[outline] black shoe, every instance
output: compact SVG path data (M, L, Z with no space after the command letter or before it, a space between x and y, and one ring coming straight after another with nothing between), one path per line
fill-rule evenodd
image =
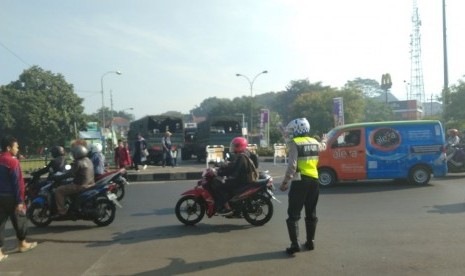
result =
M307 241L306 243L305 241L304 247L305 249L310 251L313 250L314 250L314 242L312 241Z
M299 245L291 245L291 247L287 248L286 249L286 253L291 256L293 256L295 252L296 253L301 251L301 250Z
M227 216L233 214L234 211L230 209L222 208L224 209L220 209L217 213L220 215Z

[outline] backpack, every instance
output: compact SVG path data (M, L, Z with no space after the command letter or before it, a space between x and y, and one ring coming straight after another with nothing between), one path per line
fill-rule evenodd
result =
M252 160L245 154L243 154L243 155L247 161L248 172L247 175L247 181L248 183L252 183L256 182L259 178L259 173Z

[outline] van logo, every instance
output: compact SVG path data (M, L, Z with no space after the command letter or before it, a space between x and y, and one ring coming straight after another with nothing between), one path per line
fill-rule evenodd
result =
M391 128L378 128L373 131L370 135L370 144L375 148L384 151L390 151L396 149L401 143L401 137L400 133L396 130Z

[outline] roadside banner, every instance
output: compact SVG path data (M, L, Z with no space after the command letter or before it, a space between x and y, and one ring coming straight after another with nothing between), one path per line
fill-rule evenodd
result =
M341 97L336 97L338 98L333 98L333 113L335 127L336 126L344 125L344 117L343 98Z

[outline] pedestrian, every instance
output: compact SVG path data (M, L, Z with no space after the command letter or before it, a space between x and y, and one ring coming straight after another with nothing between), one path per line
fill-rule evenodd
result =
M129 150L125 145L126 144L122 140L118 140L118 145L115 149L114 152L114 157L115 167L118 168L124 168L131 165Z
M143 165L143 167L144 171L147 167L145 163L148 157L147 144L145 140L141 135L139 132L136 136L136 139L134 147L134 154L133 159L136 171L140 171L139 169L139 165Z
M26 242L27 230L26 206L24 201L25 197L25 187L22 172L19 161L15 156L18 154L19 148L18 141L12 137L6 137L1 139L0 168L0 262L6 259L8 255L4 254L2 250L4 244L6 223L9 217L10 218L18 240L18 251L22 253L31 250L37 246L37 242Z
M162 166L165 167L165 165L170 165L174 167L173 159L172 157L172 153L171 148L172 150L172 144L170 138L172 135L172 133L168 131L167 130L161 140L162 148L163 152L162 159Z
M290 247L285 249L288 255L293 255L301 250L298 240L299 227L298 223L301 217L301 211L305 206L306 241L304 245L305 250L314 250L314 240L316 227L318 219L316 215L316 208L319 196L319 187L317 166L318 164L318 154L319 150L324 148L324 144L319 143L316 139L309 137L310 125L306 118L299 118L293 120L287 125L286 130L289 140L288 144L289 152L288 165L280 190L285 192L289 187L289 182L291 181L290 189L288 195L288 217L286 221L288 232L291 243Z

